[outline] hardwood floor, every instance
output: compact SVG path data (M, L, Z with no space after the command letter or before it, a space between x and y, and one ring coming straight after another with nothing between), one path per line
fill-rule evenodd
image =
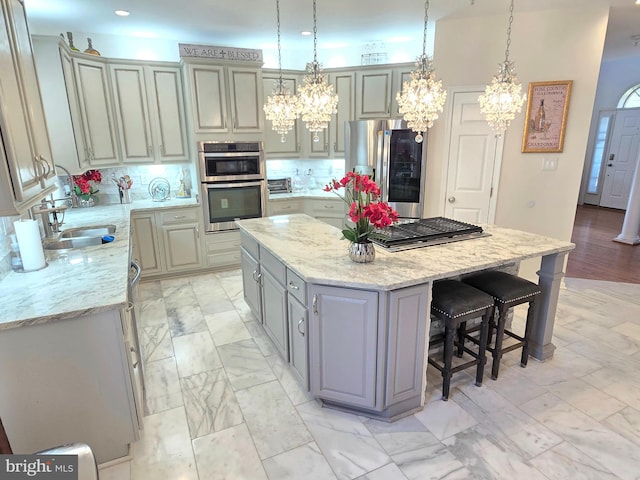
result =
M572 242L576 244L576 249L569 253L566 276L569 277L640 284L640 245L633 246L613 241L620 233L624 219L624 211L586 205L578 206L572 237Z

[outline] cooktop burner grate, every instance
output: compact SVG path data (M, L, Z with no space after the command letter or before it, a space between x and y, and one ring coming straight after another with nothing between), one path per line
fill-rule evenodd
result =
M433 217L417 220L413 222L394 225L386 229L382 232L387 238L372 240L376 243L386 248L409 246L427 246L419 244L435 244L471 238L482 235L483 231L481 227L451 219L443 217Z

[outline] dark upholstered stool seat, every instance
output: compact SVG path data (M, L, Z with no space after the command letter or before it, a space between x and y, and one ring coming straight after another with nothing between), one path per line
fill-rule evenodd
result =
M492 370L492 377L495 381L498 377L500 361L502 354L522 347L521 366L525 368L528 358L528 342L535 317L536 301L542 292L538 285L518 276L499 271L487 271L466 277L461 281L493 296L498 315L497 323L492 317L489 333L487 350L491 351L493 357ZM509 330L505 329L505 324L508 310L513 307L525 303L529 303L524 336L520 336ZM505 335L515 339L516 343L503 348L503 340ZM491 346L492 333L495 328L496 334L495 345Z
M443 280L433 283L432 292L431 313L444 321L445 327L444 338L435 340L430 344L434 345L444 341L444 356L442 365L430 356L427 361L441 372L443 379L442 397L444 401L448 399L452 374L475 365L476 369L476 385L480 386L482 383L484 367L486 360L486 346L489 320L493 311L494 299L481 291L456 280ZM482 317L479 341L479 348L477 353L468 348L464 347L464 339L459 336L465 330L467 320ZM473 360L452 367L455 341L454 335L458 331L457 353L460 358L465 352L472 356Z

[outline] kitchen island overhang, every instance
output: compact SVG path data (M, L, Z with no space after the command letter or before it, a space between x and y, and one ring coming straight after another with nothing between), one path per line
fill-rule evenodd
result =
M239 220L243 249L243 285L254 293L253 312L262 321L263 305L267 314L273 311L273 295L282 292L279 310L285 318L291 309L286 308L289 274L302 282L304 295L299 290L294 292L305 308L305 341L308 346L308 386L312 394L329 405L392 420L423 407L425 392L431 286L434 280L456 277L487 269L516 269L522 259L541 258L539 283L543 291L531 339L530 354L540 360L551 358L554 348L551 340L565 256L574 247L572 243L526 232L489 225L483 227L488 235L468 240L391 253L377 247L375 261L367 264L353 263L347 255L348 242L342 239L341 230L302 214ZM298 336L289 319L283 318L280 327L264 325L273 340L275 330L280 331L281 354L288 360L287 345ZM267 284L271 285L266 298L259 297ZM349 331L352 338L345 340L342 331Z

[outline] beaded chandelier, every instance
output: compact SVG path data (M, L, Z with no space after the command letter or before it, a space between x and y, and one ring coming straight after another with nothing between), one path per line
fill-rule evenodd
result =
M511 0L509 21L507 33L507 45L505 53L505 61L499 65L498 72L493 78L490 84L486 86L484 94L480 95L479 100L481 113L485 116L486 120L491 128L495 131L496 137L501 136L514 118L516 114L520 112L523 104L526 99L526 94L522 94L522 86L517 81L514 65L509 59L509 50L511 39L511 31L513 19L513 12L514 0Z
M428 18L429 0L425 0L425 6L422 56L418 57L415 71L411 72L411 80L404 82L402 92L398 92L396 97L399 105L399 111L411 129L417 133L415 141L419 143L423 142L423 132L432 127L434 122L442 111L448 93L442 89L442 81L436 79L432 60L426 53L427 24Z
M298 88L298 99L301 118L305 123L308 130L313 133L313 142L319 141L319 137L318 133L327 128L332 114L337 112L338 95L333 93L333 85L328 83L326 75L321 73L321 67L317 60L317 31L316 0L313 0L313 20L314 50L314 58L313 62L307 65L307 74L304 79L304 84Z
M280 15L279 0L276 0L277 18L278 66L279 64L279 77L275 84L272 95L267 97L267 100L263 107L266 119L272 121L272 129L281 135L280 140L283 144L286 140L286 134L294 127L299 111L298 100L290 91L284 82L282 74L280 24Z

